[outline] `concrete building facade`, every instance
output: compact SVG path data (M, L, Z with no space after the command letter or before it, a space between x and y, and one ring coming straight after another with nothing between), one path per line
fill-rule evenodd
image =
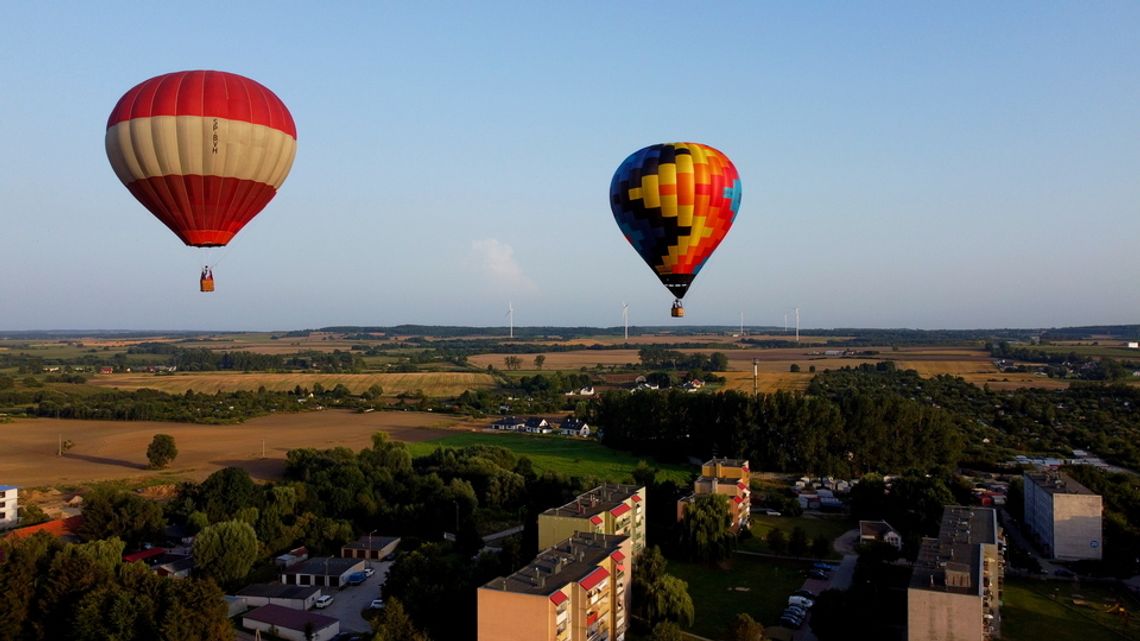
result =
M702 465L701 476L694 481L694 493L677 501L677 522L683 521L685 508L699 496L713 494L725 495L728 499L730 512L732 517L732 530L737 531L743 527L747 527L750 521L750 510L751 500L749 464L747 460L720 458L713 458Z
M573 501L563 506L547 510L538 516L539 550L553 546L579 532L627 536L631 541L632 562L636 560L646 544L646 489L635 485L604 484L579 496Z
M627 563L632 553L632 542L628 536L578 533L543 551L527 566L508 577L496 578L478 589L477 641L624 641L629 624L631 568Z
M1004 535L997 523L997 513L991 508L948 506L944 510L938 538L923 538L908 590L907 641L989 641L1000 636L1000 606L1004 573Z
M1103 554L1102 522L1103 508L1102 498L1064 473L1052 472L1048 473L1025 473L1024 478L1024 521L1031 529L1047 555L1054 559L1063 560L1101 559Z
M18 524L18 487L7 485L0 485L0 529L15 528Z

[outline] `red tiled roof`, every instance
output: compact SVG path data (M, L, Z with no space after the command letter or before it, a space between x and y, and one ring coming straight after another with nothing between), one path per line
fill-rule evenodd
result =
M627 504L623 503L610 510L611 514L616 517L618 517L630 511L631 507Z
M129 563L143 560L164 554L166 553L166 549L161 547L152 547L152 548L124 555L122 558L124 563Z
M625 560L625 555L619 550L610 555L614 560L619 562Z
M8 533L5 538L19 539L28 537L42 531L47 533L57 538L66 536L73 535L82 523L83 519L83 515L77 515L69 518L50 521L14 530Z
M639 502L642 500L640 496L641 495L635 494L631 496L631 500L634 502Z
M565 593L560 590L552 594L549 598L552 603L556 606L566 601L568 597Z
M579 582L582 588L588 591L599 585L603 581L611 575L606 569L599 567L592 572L580 581Z
M600 525L603 521L603 520L600 516L596 515L595 515L590 518L590 522L595 524L596 525Z

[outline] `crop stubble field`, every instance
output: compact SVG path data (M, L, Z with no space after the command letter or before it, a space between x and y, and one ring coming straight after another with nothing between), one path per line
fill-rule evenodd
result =
M125 479L143 479L159 475L177 479L199 480L226 466L242 467L261 480L279 478L284 468L285 455L289 449L347 447L357 450L371 446L371 435L382 430L398 441L414 442L448 435L443 429L463 423L461 418L429 413L405 412L373 412L364 414L334 410L314 412L279 414L256 418L237 425L220 426L159 422L84 421L48 419L20 419L0 425L0 465L5 483L31 487ZM158 471L146 468L146 449L154 435L162 432L174 436L179 454L169 469ZM73 441L74 447L62 457L56 455L59 437Z
M429 397L445 397L456 396L469 389L488 389L494 386L494 378L487 374L474 372L435 372L336 374L254 372L246 373L216 372L197 373L178 373L171 375L137 374L130 373L94 376L88 382L93 385L130 390L146 388L179 394L191 389L198 393L215 393L219 391L255 391L262 386L271 391L287 391L299 386L310 389L318 383L328 390L342 383L354 394L359 394L375 384L382 387L386 396L419 390Z

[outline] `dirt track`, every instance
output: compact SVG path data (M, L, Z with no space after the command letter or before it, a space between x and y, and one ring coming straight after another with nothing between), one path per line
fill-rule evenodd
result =
M440 436L440 429L458 424L460 419L435 414L408 412L376 412L361 414L344 411L324 411L261 417L239 425L218 426L155 422L84 421L45 419L22 419L0 426L0 483L29 487L85 483L95 481L155 477L201 480L221 467L234 466L245 468L257 479L273 479L281 475L287 450L303 447L324 448L343 446L358 450L370 445L373 432L384 431L400 441L421 441ZM157 432L174 436L180 454L170 468L160 471L147 469L146 448ZM62 457L55 455L60 436L76 445Z

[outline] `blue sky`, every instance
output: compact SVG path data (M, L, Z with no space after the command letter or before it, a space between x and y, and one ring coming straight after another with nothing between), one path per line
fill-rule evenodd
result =
M701 3L664 1L615 3L194 3L11 3L0 9L6 33L0 44L0 328L283 329L339 324L503 324L509 299L519 325L617 325L624 300L634 324L668 324L669 295L622 237L607 206L609 177L626 155L648 144L679 140L703 142L727 152L742 175L743 201L736 223L685 299L690 324L782 324L784 311L799 305L805 327L1027 327L1138 322L1140 300L1140 3ZM235 240L216 271L218 292L197 293L198 251L186 248L132 198L113 175L102 148L106 117L122 92L156 74L195 68L222 69L252 77L277 92L293 113L300 133L296 163L279 196Z

